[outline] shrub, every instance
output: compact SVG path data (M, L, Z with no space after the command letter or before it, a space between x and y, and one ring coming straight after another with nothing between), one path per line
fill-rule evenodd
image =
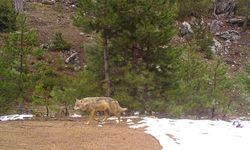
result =
M12 1L8 0L1 0L0 3L0 32L8 32L14 30L16 27L16 16L17 16L15 12L14 5L13 7Z
M178 18L181 19L185 18L191 15L199 16L200 15L205 14L207 13L209 9L209 5L212 4L211 1L212 0L179 0L177 1L178 7Z
M71 48L71 44L64 40L62 36L62 33L60 32L56 32L54 36L54 40L53 38L50 48L50 50L63 51L69 51Z

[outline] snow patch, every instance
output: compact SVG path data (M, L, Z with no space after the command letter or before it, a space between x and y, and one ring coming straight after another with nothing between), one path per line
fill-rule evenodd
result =
M75 114L71 115L70 116L70 117L74 118L78 118L83 116L73 113Z
M131 119L127 119L126 123L127 122L132 122L132 120Z
M18 115L20 114L16 114L12 115L0 116L0 121L10 121L19 120L23 120L30 119L34 117L32 114L24 114Z
M135 125L131 125L130 128L141 128L141 127L145 128L145 132L153 136L158 140L161 145L163 150L186 150L190 149L194 150L198 150L202 149L203 150L220 149L233 150L237 149L244 150L248 150L250 146L250 121L233 121L229 122L218 120L220 121L204 120L200 120L178 119L170 119L164 118L162 119L145 117L142 121Z

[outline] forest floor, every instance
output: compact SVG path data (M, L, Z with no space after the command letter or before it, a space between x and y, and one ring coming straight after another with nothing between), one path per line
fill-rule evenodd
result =
M0 149L7 150L12 150L16 149L21 150L27 150L31 149L42 150L69 150L73 149L92 150L118 150L116 149L125 150L160 150L161 146L157 140L151 136L145 133L143 128L137 129L133 129L129 128L127 124L123 123L119 124L112 122L105 124L101 126L94 122L90 125L85 125L83 120L77 120L71 121L12 121L0 122Z

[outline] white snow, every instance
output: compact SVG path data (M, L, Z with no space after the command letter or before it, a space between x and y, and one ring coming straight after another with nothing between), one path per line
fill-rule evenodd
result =
M83 117L80 115L75 113L72 115L70 115L70 117L75 118Z
M244 150L250 150L250 121L236 121L229 122L223 121L201 120L176 119L169 119L163 118L165 119L150 118L146 117L136 125L131 125L130 128L135 128L146 127L144 132L154 136L158 140L161 145L163 150L209 150L213 149L214 150L237 150L235 149Z
M99 124L100 125L96 125L99 127L103 127L103 125Z
M18 115L20 114L16 114L12 115L0 116L0 121L6 121L21 120L29 119L33 118L33 115L31 114L24 114Z
M132 120L131 119L127 119L128 120L125 122L129 123L127 122L132 122Z
M140 113L141 112L138 111L134 112L134 115L138 116Z
M137 119L141 117L139 116L125 116L121 117L121 119Z

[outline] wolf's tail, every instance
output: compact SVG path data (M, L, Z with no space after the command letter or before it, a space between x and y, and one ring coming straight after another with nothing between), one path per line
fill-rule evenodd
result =
M129 109L126 108L122 108L119 104L118 101L115 101L117 106L118 110L120 113L125 111Z
M119 107L119 111L122 112L129 110L126 108Z

